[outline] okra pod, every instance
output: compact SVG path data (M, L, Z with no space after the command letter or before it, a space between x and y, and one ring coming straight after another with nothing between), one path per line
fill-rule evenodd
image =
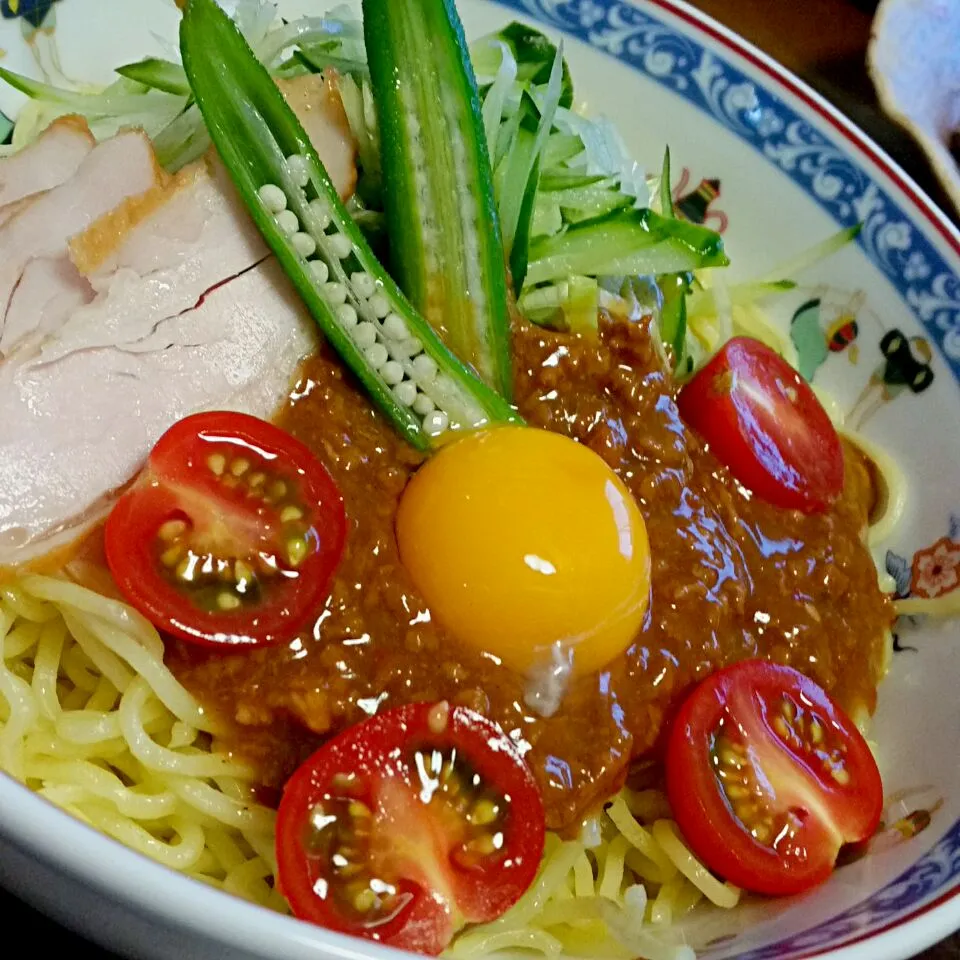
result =
M453 431L475 429L493 422L521 422L508 402L467 369L412 306L376 258L340 200L316 152L292 110L233 22L213 0L189 0L181 24L181 49L186 76L213 140L256 224L329 341L403 436L419 449L428 449L447 439Z
M373 91L378 110L386 211L393 245L390 258L405 293L458 356L472 365L486 382L508 399L512 390L506 267L478 91L461 25L452 0L363 0L365 38Z

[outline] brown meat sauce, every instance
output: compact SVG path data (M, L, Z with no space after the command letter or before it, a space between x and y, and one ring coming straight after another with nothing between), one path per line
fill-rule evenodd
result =
M266 784L277 787L324 737L394 702L445 698L477 709L532 746L528 757L543 790L549 827L563 830L618 788L632 759L654 755L668 713L694 681L735 660L757 656L796 666L828 689L852 712L872 711L885 658L883 641L892 613L878 587L875 567L861 539L873 493L862 459L849 454L844 497L828 515L804 516L751 500L681 422L673 400L674 386L645 323L604 320L599 338L581 339L536 329L516 330L516 392L521 411L531 424L568 434L600 453L633 491L647 523L652 549L652 601L644 626L632 647L605 670L573 684L554 718L536 717L524 705L523 680L464 648L436 625L400 563L392 525L400 496L420 459L377 414L326 347L308 363L278 423L317 451L343 491L350 521L347 549L327 603L312 628L286 646L226 656L171 642L167 661L188 688L231 722L233 748L256 763Z

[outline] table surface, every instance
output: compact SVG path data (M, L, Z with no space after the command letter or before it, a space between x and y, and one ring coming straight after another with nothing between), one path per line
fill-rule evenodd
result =
M803 4L789 0L692 0L693 4L745 37L804 79L847 114L897 160L945 211L951 208L923 153L903 131L887 119L879 108L865 68L865 55L875 3L870 0L804 0ZM0 890L0 919L16 916L16 928L37 955L63 956L67 950L80 951L82 956L92 956L93 948ZM960 933L922 955L918 960L960 960ZM97 951L98 960L113 960L113 954Z

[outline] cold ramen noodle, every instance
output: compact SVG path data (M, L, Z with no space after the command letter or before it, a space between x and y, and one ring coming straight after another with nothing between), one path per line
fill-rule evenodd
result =
M770 326L730 311L721 238L673 211L669 166L648 180L628 157L611 125L579 115L562 50L518 23L466 47L455 15L441 0L366 0L363 23L335 15L282 23L270 6L241 2L234 24L209 0L187 0L179 38L183 62L140 61L99 95L58 90L0 70L31 97L0 167L0 232L4 246L0 449L0 769L97 829L186 875L311 923L422 952L474 956L525 949L549 955L685 958L675 923L703 903L731 909L743 895L778 896L805 890L829 876L842 846L871 836L883 806L879 772L861 733L875 707L895 608L882 589L865 540L896 521L900 479L881 453L838 431Z

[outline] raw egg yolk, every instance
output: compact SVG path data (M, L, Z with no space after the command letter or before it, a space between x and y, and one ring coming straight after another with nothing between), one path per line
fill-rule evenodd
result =
M403 495L397 518L397 535L402 561L437 619L458 641L498 659L517 673L533 676L561 654L577 676L600 669L629 646L639 632L650 593L650 555L645 523L629 491L602 458L583 445L554 433L526 427L502 427L469 435L440 450L417 472Z

